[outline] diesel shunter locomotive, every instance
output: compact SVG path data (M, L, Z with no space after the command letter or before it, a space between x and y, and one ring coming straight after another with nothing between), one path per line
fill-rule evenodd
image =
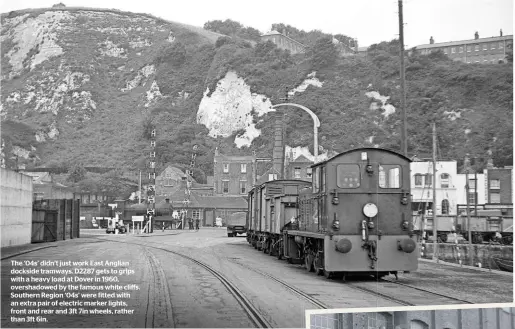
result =
M412 219L410 185L410 159L390 150L375 148L361 148L344 152L330 159L312 166L312 184L301 181L271 181L254 188L249 194L249 242L256 248L287 259L290 263L303 263L306 269L326 277L356 275L372 275L378 277L417 270L418 264L418 237L415 233ZM277 223L274 232L270 232L271 222ZM277 233L278 224L283 225ZM276 190L273 196L269 190Z

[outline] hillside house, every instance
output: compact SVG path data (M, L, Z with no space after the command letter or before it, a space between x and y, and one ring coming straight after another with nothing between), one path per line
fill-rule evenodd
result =
M501 29L499 36L483 38L479 38L479 33L476 31L474 39L437 43L436 44L432 36L427 44L416 46L415 49L423 55L427 55L433 52L440 50L450 58L456 61L460 61L465 63L492 64L502 63L506 62L506 51L513 48L513 35L503 36Z
M270 41L277 45L278 48L286 50L289 50L291 54L304 53L306 50L306 46L299 42L289 37L288 36L277 31L271 31L266 33L261 36L261 41L265 42Z

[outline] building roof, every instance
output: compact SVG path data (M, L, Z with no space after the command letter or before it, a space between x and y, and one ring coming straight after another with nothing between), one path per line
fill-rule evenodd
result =
M300 155L293 161L291 161L291 163L295 162L296 163L312 163L314 162L308 159L303 155L302 154Z
M443 42L444 43L425 44L414 47L417 49L427 49L445 47L461 45L476 44L487 42L492 42L508 40L513 40L513 35L508 35L504 36L501 36L485 38L473 39L457 41Z
M290 40L291 41L299 45L304 48L306 47L306 46L298 41L295 40L288 36L281 33L277 31L273 30L273 31L268 32L262 35L261 37L275 35L279 35Z

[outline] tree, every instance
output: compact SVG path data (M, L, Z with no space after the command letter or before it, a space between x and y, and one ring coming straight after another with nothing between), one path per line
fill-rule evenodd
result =
M76 183L85 179L86 178L86 174L87 172L82 163L74 163L76 164L72 165L69 171L69 175L67 180Z
M338 52L335 46L332 41L332 37L327 36L319 39L314 43L316 44L312 47L312 51L311 62L314 70L318 70L329 66L334 64L338 56Z
M155 129L155 125L151 117L146 117L143 122L143 136L144 138L149 139L152 137L151 134L154 129Z

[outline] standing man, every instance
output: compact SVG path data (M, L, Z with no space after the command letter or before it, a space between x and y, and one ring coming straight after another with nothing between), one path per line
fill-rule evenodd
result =
M198 217L195 221L195 228L197 232L199 230L199 226L200 220Z

